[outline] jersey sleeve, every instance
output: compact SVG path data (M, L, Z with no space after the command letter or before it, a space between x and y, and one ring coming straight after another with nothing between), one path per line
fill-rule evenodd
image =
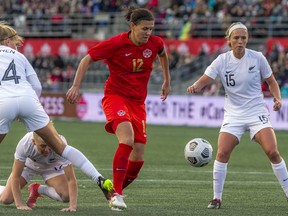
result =
M261 53L260 54L260 67L261 77L262 75L263 79L265 79L269 78L272 74L273 73L271 68L265 56Z
M25 163L26 160L28 156L27 157L26 151L26 147L25 143L28 142L27 136L26 136L22 138L19 142L16 148L16 150L14 154L14 157L15 159Z
M34 75L29 76L28 75L27 80L31 85L38 97L39 98L40 98L42 90L42 86L37 75L36 74Z
M216 79L219 74L221 70L221 67L223 71L224 67L222 67L222 60L221 56L218 56L206 69L204 73L206 75L213 79Z
M163 54L164 50L165 50L164 41L161 39L163 38L157 37L158 38L159 46L158 54L160 55Z
M96 61L106 59L112 57L115 52L116 49L117 51L118 44L122 42L118 41L117 40L117 39L112 37L112 38L109 39L99 43L93 47L89 50L88 49L88 53L94 61Z

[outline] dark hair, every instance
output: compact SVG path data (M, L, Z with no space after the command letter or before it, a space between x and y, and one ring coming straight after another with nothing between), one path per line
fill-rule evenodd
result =
M126 12L125 17L128 22L132 22L136 25L141 21L143 20L148 21L154 21L154 17L151 11L148 10L144 8L141 8L129 7L127 13Z

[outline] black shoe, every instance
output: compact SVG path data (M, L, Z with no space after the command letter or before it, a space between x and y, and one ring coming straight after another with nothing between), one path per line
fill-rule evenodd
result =
M111 180L110 179L106 179L101 176L100 176L97 183L100 188L104 194L105 198L109 201L110 200L112 195L114 192L113 188L113 184Z
M220 199L214 198L216 199L213 199L210 203L207 208L210 209L220 209L221 205L221 203Z

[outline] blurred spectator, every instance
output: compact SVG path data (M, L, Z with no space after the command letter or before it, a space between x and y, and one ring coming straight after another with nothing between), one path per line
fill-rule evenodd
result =
M212 37L215 32L222 37L224 33L223 32L235 17L247 25L257 37L267 36L268 32L267 28L270 21L274 24L268 28L275 28L274 36L283 32L286 37L288 29L286 26L288 14L288 5L286 0L275 0L271 1L255 0L231 0L227 1L223 0L121 0L49 0L44 1L40 0L12 0L8 1L1 1L0 8L1 20L6 20L12 23L19 28L28 31L30 33L35 31L41 33L52 32L52 29L64 32L68 30L65 23L73 20L76 26L82 26L82 28L71 29L73 33L79 33L78 37L86 31L91 39L96 35L95 31L98 30L98 22L93 24L95 16L98 16L100 12L120 12L131 6L147 7L154 12L156 19L155 32L166 38L171 38L188 39L198 37ZM57 89L61 89L57 83L63 80L68 83L74 75L75 69L73 64L80 59L76 56L49 56L40 54L36 56L28 56L40 77L41 81L47 80L47 88ZM169 54L170 62L170 68L177 70L180 66L185 66L182 72L176 72L186 78L195 75L191 71L199 70L198 64L202 61L209 61L224 51L219 48L216 53L209 54L204 45L197 56L191 56L187 47L181 45L176 49L172 47ZM259 47L259 51L265 54L275 74L275 76L281 88L287 88L288 76L288 50L285 50L279 43L275 43L269 53L266 53L265 46ZM107 70L106 66L102 61L91 69L96 70ZM103 22L106 25L113 25L116 17L113 15ZM265 97L269 94L263 85ZM154 75L156 82L158 78L157 72ZM103 74L101 80L105 79L107 75ZM96 24L95 29L90 26ZM155 63L156 70L158 65ZM61 73L62 78L58 77Z
M203 94L205 96L216 96L220 95L220 89L222 85L220 81L221 80L218 80L212 83L212 84L208 86L204 89Z
M73 80L75 72L75 70L72 64L70 63L69 62L66 66L65 70L63 72L63 76L64 82L71 83Z
M170 65L169 66L170 70L174 69L175 68L176 68L180 58L180 54L177 51L176 46L172 45L171 47L170 45L170 50L168 54L169 62Z
M262 90L264 97L271 97L272 96L268 86L266 82L262 83Z
M11 0L1 2L0 9L1 19L12 19L8 21L20 27L26 25L33 32L64 32L68 35L74 32L84 33L79 25L83 27L97 25L97 20L93 19L101 12L121 12L131 6L135 6L146 7L154 12L158 24L163 23L167 29L163 31L160 25L155 25L155 32L164 37L176 37L181 34L180 31L187 30L191 26L190 36L195 37L213 37L213 31L219 37L231 22L232 17L246 24L251 30L252 37L266 37L271 33L268 27L275 29L276 33L287 35L283 29L286 25L288 13L288 5L286 0L275 0L271 1L255 0L242 0L238 1L234 0L227 1L223 0L127 0L50 0L43 1L39 0ZM107 22L113 25L115 17L112 14ZM88 35L93 29L89 31L85 29ZM68 29L66 23L71 23ZM177 34L170 31L179 31ZM272 26L267 25L269 21Z
M281 97L284 98L288 98L288 82L286 82L286 83L281 89Z
M62 84L64 81L64 80L61 69L59 67L55 67L52 72L52 73L47 72L46 83L47 85L44 87L48 90L58 92L62 90Z

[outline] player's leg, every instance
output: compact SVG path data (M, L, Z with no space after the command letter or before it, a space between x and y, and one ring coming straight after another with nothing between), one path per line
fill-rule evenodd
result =
M45 142L52 149L58 154L62 156L70 161L83 172L94 181L97 182L99 177L102 176L89 160L85 157L85 155L75 148L74 147L65 145L51 122L49 122L46 126L40 129L35 131Z
M2 143L2 142L9 131L11 126L11 124L17 116L18 114L18 108L14 105L17 103L17 99L13 98L3 98L5 99L0 99L0 111L1 109L0 116L0 143Z
M13 195L12 193L11 180L10 175L9 177L6 184L5 188L1 188L3 189L1 193L0 194L0 203L7 205L13 203L14 201ZM27 183L25 179L21 176L20 179L20 185L21 189L26 186Z
M38 193L42 195L45 195L52 199L56 201L67 202L69 202L69 194L68 183L65 174L61 174L61 175L56 176L45 181L46 185L40 185L38 189Z
M129 157L131 152L133 148L134 140L134 133L133 128L131 122L131 116L130 111L128 107L127 101L123 98L119 96L113 95L106 95L102 101L102 105L107 121L105 128L107 132L115 134L118 140L118 147L114 155L112 167L113 167L113 178L114 188L115 194L114 192L110 201L110 207L114 210L113 208L122 209L127 207L123 199L122 193L123 191L123 182L126 175Z
M113 123L113 128L115 128L115 133L118 139L119 144L117 149L114 155L113 162L113 180L115 193L113 195L110 203L110 207L113 207L123 209L127 208L127 207L123 199L123 182L125 178L127 170L129 157L133 148L132 147L134 140L134 134L133 130L132 125L129 121L124 121L120 123L116 119Z
M29 206L31 208L35 208L36 206L36 201L38 197L42 197L41 196L37 191L38 187L36 186L39 184L35 183L33 183L28 186L29 195L26 201L27 206ZM23 171L21 175L21 176L27 183L35 176L40 174L38 170L37 171L29 168L26 166Z
M66 176L65 177L64 170L59 170L55 171L55 170L48 169L44 171L37 171L30 169L26 168L24 175L26 179L27 174L32 173L39 175L41 175L43 179L46 184L44 185L35 182L29 185L28 189L30 193L26 203L29 207L34 208L36 207L36 203L38 198L41 197L43 198L42 194L43 195L47 196L52 199L58 201L64 202L68 202L69 200L69 193ZM54 189L57 188L57 191Z
M273 171L281 186L287 198L288 198L288 176L286 164L284 160L281 156L278 150L276 137L273 129L269 127L261 129L259 132L258 131L255 135L255 141L259 143L267 156L270 160Z
M58 154L70 161L78 168L96 183L100 185L100 178L104 178L102 176L89 160L77 149L71 146L65 144L60 137L54 126L50 121L49 117L43 108L41 104L38 99L33 98L29 97L22 97L23 101L18 103L22 104L20 115L27 128L31 131L35 131L45 142L46 144ZM107 179L106 188L100 187L102 191L105 190L109 191L113 190L113 185L111 181Z
M135 143L132 151L129 158L127 170L125 178L123 182L123 189L127 187L129 185L137 178L140 171L144 163L144 157L145 147L146 145L142 143Z
M4 139L6 135L7 134L0 134L0 145Z
M255 141L260 144L265 153L271 162L271 163L276 164L280 163L282 160L282 159L279 153L277 145L276 137L273 129L269 127L266 127L257 132L254 137Z
M84 154L74 147L65 145L61 138L59 136L56 130L51 122L49 122L47 126L36 131L35 131L47 144L52 149L63 157L67 159L72 162L72 164L79 168L84 173L95 182L97 183L97 184L103 192L105 196L106 199L110 199L110 194L109 192L113 190L113 185L112 181L103 177L94 166L86 157ZM102 183L105 181L105 184Z
M144 105L135 105L131 106L130 104L129 109L131 110L132 120L133 118L132 124L134 132L134 146L129 158L127 170L125 178L123 184L123 189L127 187L130 184L137 178L140 171L144 163L144 156L145 148L147 140L146 127L146 110Z
M233 150L238 143L239 142L238 138L230 133L225 132L221 132L219 133L218 142L218 147L216 156L216 160L214 161L213 172L213 198L209 205L208 204L208 208L213 209L217 209L221 207L221 205L223 190L227 172L227 165L231 154Z

